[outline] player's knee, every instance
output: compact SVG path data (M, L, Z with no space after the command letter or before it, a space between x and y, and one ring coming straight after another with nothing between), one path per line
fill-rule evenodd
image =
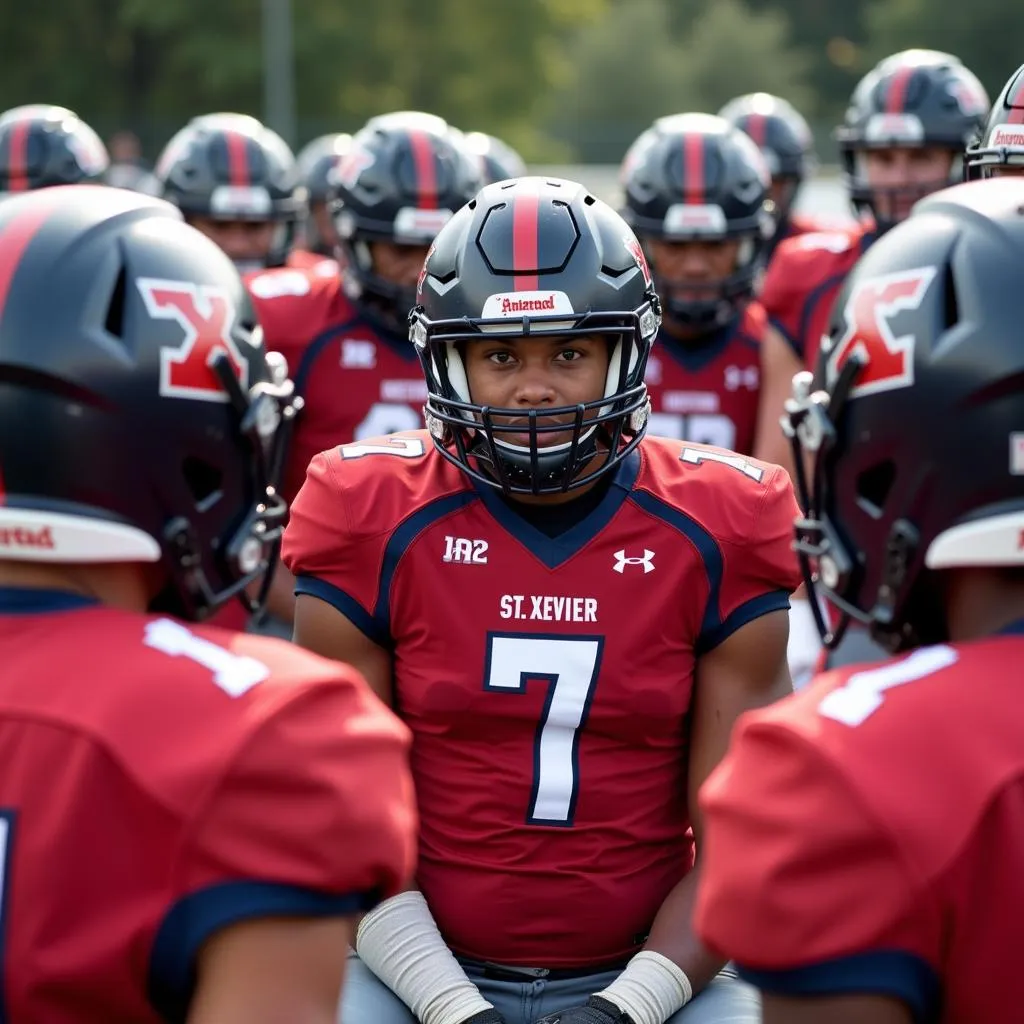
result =
M403 1002L381 982L355 954L350 954L347 960L343 992L339 1008L338 1024L416 1024L415 1019Z

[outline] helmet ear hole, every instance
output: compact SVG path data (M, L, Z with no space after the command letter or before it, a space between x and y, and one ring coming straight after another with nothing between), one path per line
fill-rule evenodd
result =
M111 295L104 326L107 333L118 340L123 340L124 318L127 289L127 269L122 265L115 282Z
M872 518L879 519L883 514L885 504L896 478L896 468L894 460L888 459L858 474L856 489L858 506Z
M944 325L947 331L959 324L959 305L956 286L956 282L951 261L946 263L944 278Z
M206 511L218 502L222 496L223 475L220 469L197 457L189 456L182 461L182 475L199 511Z

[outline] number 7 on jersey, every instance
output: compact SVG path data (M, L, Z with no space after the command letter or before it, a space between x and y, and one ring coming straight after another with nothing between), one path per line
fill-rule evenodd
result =
M572 826L580 783L578 757L579 738L586 721L598 679L603 647L603 637L489 633L483 688L489 691L525 694L530 681L547 682L548 692L536 729L533 753L533 778L527 818L527 824Z

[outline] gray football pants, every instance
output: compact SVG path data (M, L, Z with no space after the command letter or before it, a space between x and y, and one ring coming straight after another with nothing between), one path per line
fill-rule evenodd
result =
M462 964L467 974L486 1000L493 1004L508 1024L531 1024L542 1016L585 1002L589 996L610 984L620 972L613 971L552 980L536 979L517 981L486 977L480 968L472 964ZM711 984L680 1011L671 1017L667 1024L760 1024L761 1018L759 997L756 989L739 980L731 968L726 967ZM344 991L339 1014L339 1024L418 1024L409 1010L352 952L347 962Z

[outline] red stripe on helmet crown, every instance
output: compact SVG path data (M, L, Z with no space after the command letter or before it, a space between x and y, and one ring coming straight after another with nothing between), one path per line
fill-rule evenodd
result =
M235 186L246 186L250 184L250 175L248 153L248 140L246 136L235 132L226 131L224 134L226 139L228 154L230 183Z
M431 142L431 137L424 131L413 129L408 131L416 178L417 207L423 209L438 209L438 190L434 147Z
M12 217L0 230L0 330L2 330L4 313L11 284L25 251L50 213L55 200L53 194L54 190L47 189L40 191L30 207ZM6 494L2 474L0 470L0 506L5 503Z
M1024 73L1020 77L1012 94L1007 96L1006 103L1010 108L1007 118L1007 123L1014 124L1024 124Z
M763 148L765 146L767 134L767 118L763 114L751 112L747 117L745 129L746 133L758 146Z
M684 135L683 143L684 147L684 202L688 204L703 204L705 199L704 150L704 139L699 133Z
M25 191L29 189L27 151L27 143L31 122L26 120L15 124L11 131L9 140L8 175L8 191L15 192Z
M515 289L521 291L536 291L539 287L539 275L535 272L539 266L539 223L540 197L538 192L524 190L515 196L512 213L513 217L513 270L533 271L533 273L517 274L514 279Z
M886 96L886 113L903 113L910 81L913 77L916 69L912 66L900 68L893 76L888 86Z

